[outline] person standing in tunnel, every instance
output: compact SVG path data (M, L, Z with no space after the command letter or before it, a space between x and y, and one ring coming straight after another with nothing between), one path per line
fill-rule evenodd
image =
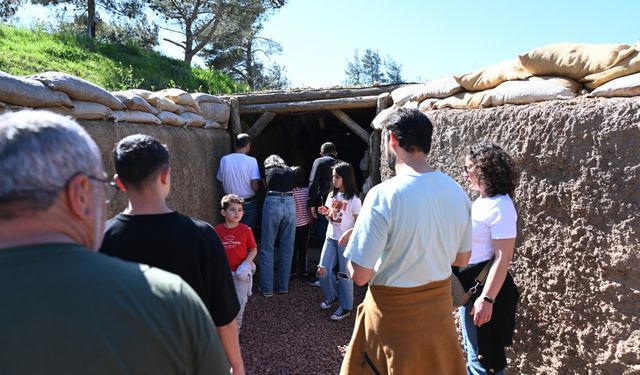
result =
M311 215L314 220L314 229L315 233L318 238L318 243L322 245L325 241L328 222L324 215L318 215L317 208L324 205L325 200L329 194L332 180L332 168L337 162L337 149L334 143L330 142L326 142L321 146L320 153L320 157L314 160L310 174L309 181L309 206ZM310 283L315 286L320 286L318 279Z
M257 204L255 200L255 192L259 190L260 177L260 173L256 159L248 155L251 148L251 139L248 134L242 133L237 135L235 143L235 153L230 154L225 156L221 159L216 178L221 182L225 195L230 194L234 194L243 198L244 202L244 216L240 222L250 227L255 232L258 213Z

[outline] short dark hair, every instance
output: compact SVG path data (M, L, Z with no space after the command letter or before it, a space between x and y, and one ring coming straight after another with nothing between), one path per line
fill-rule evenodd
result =
M223 197L221 201L221 206L223 210L225 210L230 207L231 204L241 204L244 208L244 199L241 197L237 195L233 194L228 194L224 196Z
M334 143L330 142L325 142L327 143L322 144L320 151L322 155L328 155L337 154L337 149Z
M241 133L237 135L235 142L235 148L238 149L242 148L251 143L251 139L249 135L245 133Z
M489 198L499 194L513 196L518 177L515 163L511 156L498 145L490 141L485 140L471 145L468 148L466 154L470 158L472 163L476 168L478 179L485 185L485 193Z
M157 140L149 135L139 134L135 134L126 137L119 141L113 152L115 168L116 172L125 185L140 186L150 177L169 165L169 153L166 147Z
M428 117L423 113L415 109L403 108L399 108L391 113L387 118L382 121L382 126L395 136L399 143L400 147L409 152L413 152L419 150L427 154L430 152L432 140L433 126Z

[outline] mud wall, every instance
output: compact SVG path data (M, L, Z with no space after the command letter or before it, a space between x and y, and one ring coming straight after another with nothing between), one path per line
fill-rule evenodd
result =
M167 146L170 152L172 173L171 178L171 191L167 200L170 207L179 212L214 224L220 222L219 207L219 200L222 196L221 187L215 177L219 164L220 159L231 151L230 135L226 130L214 129L186 128L166 126L126 124L115 125L111 122L84 121L80 124L85 128L100 147L107 174L112 177L115 172L113 162L112 150L119 140L129 135L139 133L151 135ZM121 193L116 198L109 206L109 218L126 208L127 202L125 194Z
M523 106L510 106L473 110L443 110L427 112L435 127L433 147L429 159L432 164L463 183L460 157L465 146L483 139L490 139L503 145L517 160L521 169L521 177L515 200L519 216L519 232L515 256L511 269L521 293L515 342L509 351L510 373L531 374L568 374L577 373L640 374L640 214L640 98L623 99L578 99L565 102L552 102ZM383 178L390 172L383 167Z

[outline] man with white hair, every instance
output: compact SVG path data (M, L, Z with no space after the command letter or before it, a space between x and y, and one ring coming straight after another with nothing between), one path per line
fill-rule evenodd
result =
M0 269L0 329L3 344L0 353L0 373L105 374L131 373L170 374L180 373L205 374L229 372L229 367L214 327L205 307L194 291L177 276L155 268L122 261L95 253L102 242L106 212L106 204L116 189L105 179L98 147L85 130L72 120L52 113L24 111L0 116Z

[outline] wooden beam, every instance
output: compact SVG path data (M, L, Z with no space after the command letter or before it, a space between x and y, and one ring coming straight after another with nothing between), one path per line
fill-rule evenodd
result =
M367 144L369 139L369 134L345 113L342 110L336 109L329 111L333 114L350 129L357 135Z
M384 109L388 108L390 95L389 93L383 93L378 96L376 108L376 115L380 113Z
M361 88L329 89L303 90L293 90L265 93L238 95L233 97L237 97L241 105L254 104L263 104L283 102L291 102L341 98L361 96L367 96L378 95L384 93L388 93L399 87L406 86L403 84L391 85L373 87ZM229 99L231 96L220 96L221 99Z
M251 127L248 132L248 133L252 140L256 138L273 119L277 114L270 112L264 112L261 116Z
M230 130L233 135L235 140L235 135L242 133L240 119L239 101L236 97L229 98L230 106Z
M356 97L335 99L319 100L295 102L283 102L267 104L262 104L240 105L240 114L262 113L266 112L283 113L330 110L337 109L372 108L376 106L377 100L377 96L366 96L362 97Z

